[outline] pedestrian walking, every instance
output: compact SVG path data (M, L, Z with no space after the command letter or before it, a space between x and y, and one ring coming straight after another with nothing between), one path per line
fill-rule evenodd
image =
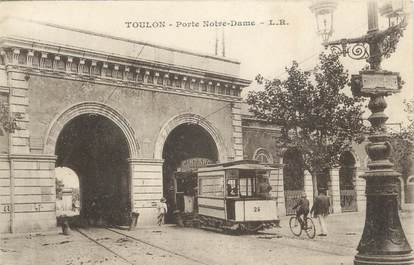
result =
M163 197L162 197L157 207L158 213L157 222L159 226L160 226L165 223L165 216L167 213L168 207L167 209L166 199Z
M327 217L329 213L330 203L329 198L326 194L326 190L320 190L318 195L315 200L310 212L312 214L313 212L314 216L314 217L318 219L321 230L321 233L317 235L319 236L327 236L328 232L327 227Z

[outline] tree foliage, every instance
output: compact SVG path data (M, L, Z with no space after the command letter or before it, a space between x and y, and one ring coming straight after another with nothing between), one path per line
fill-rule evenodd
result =
M393 147L393 151L390 158L394 165L395 170L402 174L402 177L405 179L409 176L413 174L412 170L413 166L414 144L414 100L409 101L411 102L405 101L404 103L405 107L405 111L409 114L409 121L408 125L403 127L399 132L395 132L391 134L390 141Z
M22 117L19 115L13 115L15 116L10 115L10 109L8 104L2 100L0 98L0 132L2 127L6 132L11 133L18 129L17 123L16 120Z
M304 168L314 176L323 172L339 164L340 154L355 140L363 133L364 129L362 118L362 98L348 96L343 92L349 81L347 73L336 55L320 54L319 63L312 72L303 71L295 60L291 66L286 68L287 76L286 80L265 80L259 75L256 79L259 83L264 84L264 91L253 91L248 94L247 102L250 106L250 111L258 118L281 126L281 134L277 141L280 147L293 147L298 149L303 156Z

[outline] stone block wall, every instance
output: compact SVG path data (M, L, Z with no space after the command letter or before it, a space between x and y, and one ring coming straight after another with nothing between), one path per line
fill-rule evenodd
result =
M10 195L11 191L10 186L11 182L10 173L10 165L7 154L0 156L0 233L5 233L10 232L11 227L10 226L12 216L11 215Z
M50 230L56 228L55 197L55 183L54 172L55 156L12 155L10 155L10 159L0 159L1 181L4 186L1 187L1 201L2 219L0 223L1 228L1 232L29 232Z
M356 188L357 204L357 210L360 212L365 212L366 210L366 193L365 195L366 187L366 183L365 179L361 177L365 172L364 171L362 168L358 168L357 170L356 177L356 185L355 190Z
M29 120L30 122L28 111L29 100L28 93L28 81L27 77L24 73L20 73L11 71L8 74L8 80L10 88L9 102L10 104L10 112L15 115L17 114L21 117L17 121L17 130L11 134L11 153L18 154L28 154L30 151L29 140Z
M309 172L305 170L304 175L304 188L307 198L311 204L313 204L314 198L313 191L313 187L312 176Z
M29 99L29 82L30 77L24 73L18 72L10 68L5 74L7 77L7 84L9 88L9 103L11 115L18 116L17 123L17 128L9 137L10 141L8 150L2 150L2 152L10 152L10 155L4 155L0 157L0 209L1 213L0 226L0 233L15 232L24 232L43 231L52 229L56 227L55 199L55 182L54 173L55 157L35 154L35 150L31 150L31 145L29 127L30 118L28 113ZM15 51L9 61L13 64L17 64L16 60L18 53Z
M272 197L276 198L277 202L278 214L280 216L285 216L286 214L285 198L284 193L283 171L283 170L282 166L279 168L271 171L270 173L270 177L269 181L272 188L271 195Z
M335 213L340 213L342 212L341 205L340 191L339 178L339 168L335 168L330 170L330 181L329 190L330 194L329 194L332 201L332 205L331 206L334 214Z
M55 178L54 174L55 162L55 156L19 156L15 155L11 159L13 177L14 181L13 185L14 189L14 227L15 232L29 232L50 230L56 228L56 207L55 202L56 198L55 189Z
M132 202L134 211L140 213L138 221L138 225L153 225L156 223L157 215L157 205L163 195L163 166L163 160L158 160L130 159L130 165L132 178L131 185Z
M234 156L234 160L242 160L243 158L243 137L242 130L241 109L241 103L233 103L232 106L231 112L232 118L233 140Z

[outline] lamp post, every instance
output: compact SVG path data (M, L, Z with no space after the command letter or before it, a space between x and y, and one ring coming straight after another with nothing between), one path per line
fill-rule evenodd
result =
M399 74L381 69L381 62L383 58L388 58L395 50L398 42L407 24L404 9L404 0L396 5L397 1L385 4L380 10L381 15L388 17L389 27L383 31L378 29L378 11L377 2L370 0L368 4L368 33L361 37L331 41L326 40L326 35L321 34L323 39L325 48L330 48L332 52L348 56L353 59L365 59L369 64L369 69L360 71L358 75L353 75L351 79L351 88L354 95L367 97L371 99L368 105L372 115L368 118L372 127L369 137L369 142L366 147L366 151L370 159L367 172L362 176L366 181L366 194L367 198L366 217L363 233L357 248L358 252L354 259L354 265L380 264L384 265L399 264L403 265L414 264L414 257L410 246L403 231L398 213L397 190L397 178L401 175L393 169L393 165L389 160L389 156L392 150L385 127L385 123L388 118L384 112L387 106L385 97L400 91L402 84ZM311 6L311 11L318 17L327 1L318 1ZM330 9L330 14L332 22L334 9ZM333 28L331 24L326 28Z

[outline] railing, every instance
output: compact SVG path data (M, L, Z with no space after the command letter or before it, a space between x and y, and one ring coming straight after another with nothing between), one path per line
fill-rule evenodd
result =
M340 198L342 211L345 212L357 211L357 208L356 191L353 189L349 190L340 190Z
M304 191L302 190L286 190L284 191L285 195L285 199L286 215L293 215L297 212L296 211L292 209L300 198Z

